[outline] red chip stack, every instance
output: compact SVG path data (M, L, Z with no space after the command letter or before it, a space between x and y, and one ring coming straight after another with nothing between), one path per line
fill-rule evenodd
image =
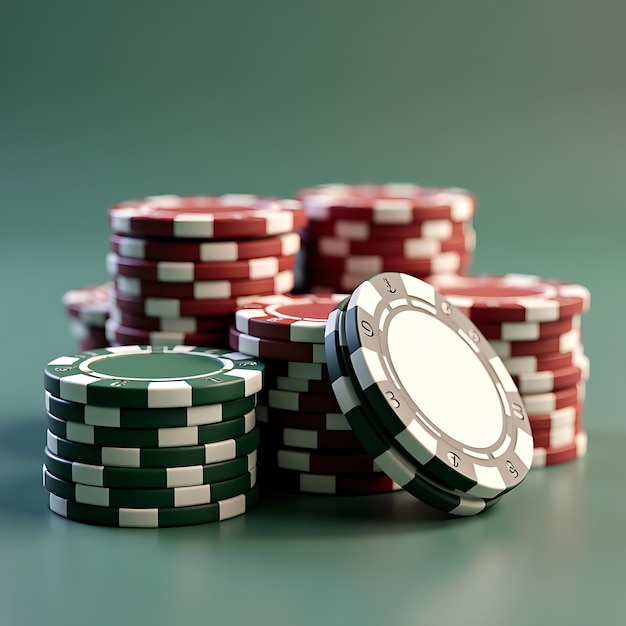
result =
M371 275L386 271L404 272L420 278L436 275L463 274L470 266L475 245L475 233L471 225L476 205L475 197L466 190L454 188L445 189L424 187L412 184L396 183L380 185L348 185L340 184L324 185L300 191L296 196L304 203L310 223L304 232L306 259L306 282L310 291L318 293L351 291Z
M585 287L527 275L510 274L498 276L434 277L429 282L453 304L470 317L498 354L517 385L529 416L535 445L533 467L556 464L582 457L586 454L587 436L582 423L585 385L589 375L589 359L584 355L579 316L590 309L590 293Z
M62 300L70 319L70 334L78 342L80 351L92 350L104 347L108 344L105 334L105 325L109 316L111 284L107 283L102 285L90 285L70 290L64 293Z

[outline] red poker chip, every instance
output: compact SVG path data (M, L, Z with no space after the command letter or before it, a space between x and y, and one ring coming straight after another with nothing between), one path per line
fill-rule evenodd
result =
M261 403L257 405L257 420L262 423L285 428L298 428L315 430L340 431L349 431L351 428L344 414L340 412L332 413L317 413L302 411L292 411L269 408Z
M565 318L552 322L503 322L499 323L491 322L477 322L476 326L487 339L510 341L538 341L548 338L557 336L576 328L580 328L580 316L577 315L569 318Z
M108 281L107 283L98 285L90 285L70 290L64 293L62 297L62 302L70 316L78 318L83 322L98 327L104 327L104 324L109 315L111 293L112 285Z
M547 428L541 428L531 425L534 445L535 448L543 448L552 449L570 445L575 442L576 435L582 431L582 422L579 420L575 420L571 423L558 425L554 424Z
M386 225L382 228L365 220L356 220L332 219L324 222L310 222L304 231L305 239L310 243L324 237L336 237L351 241L367 242L377 244L393 243L406 238L425 238L439 240L445 240L455 237L462 236L472 229L467 223L455 222L445 219L430 220L406 225Z
M529 421L533 432L549 430L554 426L559 427L573 426L582 424L582 418L584 403L579 402L569 406L563 407L554 411L542 414L533 415L529 415Z
M190 240L172 239L153 239L126 237L122 235L112 234L109 239L111 250L118 255L128 258L162 261L207 263L211 262L231 262L273 256L279 257L296 255L301 250L301 238L298 233L293 232L277 236L258 239L231 241L208 241L204 239Z
M201 333L222 332L226 333L232 322L232 316L206 317L148 317L141 315L134 315L113 307L110 318L116 321L118 325L133 328L142 329L148 331L164 331L190 333Z
M509 373L513 376L523 374L548 370L555 371L572 365L580 355L580 351L571 351L571 352L560 354L558 353L534 356L529 355L519 357L503 358L502 360Z
M563 334L534 341L516 341L490 340L490 344L498 355L504 359L527 356L546 356L558 354L563 354L575 351L582 351L583 345L581 339L581 333L579 329L575 328Z
M543 371L514 375L513 379L521 394L529 394L542 393L556 391L577 385L579 382L588 380L589 374L589 359L583 355L579 355L573 364L564 368L557 370L543 370Z
M337 412L342 412L331 389L326 393L318 393L287 391L269 388L260 395L260 401L271 409L280 409L294 411L302 411L328 413Z
M318 474L277 469L273 469L268 475L267 485L270 490L292 493L300 493L326 495L351 496L377 494L401 490L400 486L384 474L366 475L358 474L322 475Z
M345 450L364 452L359 440L352 431L331 431L273 426L267 425L263 430L263 441L272 447L276 448L289 447L294 448L313 449L322 451Z
M315 451L283 447L271 448L267 445L264 456L276 467L289 470L324 474L345 473L352 473L373 474L381 472L370 455L363 452L353 452L347 453Z
M452 238L443 240L405 237L407 238L366 241L355 241L343 238L323 236L308 243L313 252L326 257L344 257L370 255L396 257L407 259L428 259L447 252L461 253L475 250L475 231L468 229L467 233L458 235Z
M119 256L111 251L107 256L107 269L110 275L121 275L154 282L176 283L181 282L185 283L204 280L254 280L271 278L286 270L293 270L296 260L296 256L282 257L267 257L240 261L200 263L145 260Z
M588 310L590 303L590 292L581 285L570 284L528 275L509 274L501 276L455 276L435 277L428 281L446 298L475 322L545 322L554 321L580 314Z
M113 320L107 320L106 335L108 340L111 344L130 345L136 344L157 346L180 345L187 345L213 347L228 347L228 331L209 333L186 333L169 331L152 331L121 326Z
M273 359L289 361L300 361L308 363L326 363L324 344L284 342L259 338L240 332L233 325L229 330L229 345L234 350L263 359Z
M231 194L220 196L156 196L122 202L111 207L108 212L111 229L118 234L145 237L201 238L218 240L258 238L283 234L305 227L308 221L304 208L299 201Z
M296 196L302 201L311 220L324 221L332 218L339 219L362 219L378 225L397 224L405 224L434 219L447 219L457 222L467 221L475 214L476 199L468 190L453 188L446 189L425 187L407 183L396 183L379 185L347 185L343 184L323 185L314 188L301 190Z
M462 271L468 266L470 255L456 252L445 252L427 259L410 259L399 257L368 255L339 258L307 253L307 263L312 279L323 284L326 277L331 277L339 275L362 275L364 280L368 277L378 273L390 271L404 272L414 275L444 274Z
M254 280L227 280L197 281L189 283L177 283L149 281L118 275L115 279L115 287L118 293L136 297L156 297L177 298L195 300L202 300L225 299L256 295L267 295L277 293L285 293L294 288L294 273L290 269L278 274L273 278Z
M528 415L539 415L551 412L561 408L568 407L579 404L584 401L584 383L579 383L581 384L556 391L537 394L521 394L526 411Z
M573 461L584 457L587 451L588 437L586 431L581 431L576 436L574 443L557 448L552 448L538 447L534 449L532 467L536 468Z
M296 296L285 295L261 298L237 310L235 314L235 324L238 331L261 338L292 342L323 343L326 323L329 315L336 308L338 303L345 298L345 294L338 294L327 296L318 296L311 294L304 294Z

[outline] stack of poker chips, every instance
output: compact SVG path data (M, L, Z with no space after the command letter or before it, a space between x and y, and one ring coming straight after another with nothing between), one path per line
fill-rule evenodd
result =
M70 290L64 293L62 300L70 319L70 334L78 342L80 351L90 350L105 347L108 343L105 334L105 325L109 315L110 283L100 285L90 285Z
M107 266L113 282L111 315L106 327L108 340L113 345L140 343L155 345L184 344L226 346L235 308L251 296L291 292L295 283L294 271L300 246L300 236L296 231L306 226L307 218L302 205L297 200L285 200L233 194L216 197L157 196L118 204L109 209L110 226L113 232Z
M272 490L308 493L350 495L386 492L400 488L376 466L371 456L366 453L342 412L334 395L326 364L324 337L328 317L345 295L318 296L303 294L296 296L272 296L261 298L238 309L235 314L235 324L230 331L230 344L233 349L262 358L266 366L266 386L259 400L258 416L263 428L261 454L264 472L264 485Z
M46 366L44 374L48 430L43 479L52 512L76 521L112 526L149 527L189 525L222 520L242 514L257 502L256 465L260 436L255 417L256 394L263 388L264 365L243 355L218 349L180 346L170 348L143 346L125 346L98 350L56 358Z
M306 256L306 280L308 289L316 293L352 291L369 276L386 271L405 272L420 278L432 275L463 274L470 266L475 246L475 232L471 226L476 204L475 197L466 190L454 188L440 189L397 183L382 185L325 185L300 191L297 195L304 205L310 222L304 233Z
M585 456L588 438L582 423L586 380L589 376L589 360L584 353L579 316L590 309L590 293L585 287L528 275L510 274L497 276L437 277L430 281L435 288L470 317L500 357L520 390L531 425L535 445L533 467L539 467L566 462Z

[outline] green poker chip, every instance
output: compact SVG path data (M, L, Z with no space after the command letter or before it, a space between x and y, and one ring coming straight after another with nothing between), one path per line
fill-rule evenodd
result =
M43 485L51 493L59 497L79 503L102 507L134 508L138 509L155 508L176 508L203 505L230 498L249 491L256 483L256 467L235 478L220 482L193 486L157 489L110 488L93 486L64 480L56 476L43 464Z
M176 508L149 508L145 509L95 506L76 502L49 493L49 508L55 513L66 518L85 523L120 527L153 528L192 525L221 521L241 515L254 507L259 502L259 489L257 485L245 493L209 504Z
M45 392L45 404L47 412L59 419L94 426L122 429L142 429L175 428L210 425L238 418L255 408L256 394L234 400L211 404L186 407L139 409L100 406L68 401Z
M44 371L44 387L54 396L68 401L101 406L139 408L187 407L231 401L256 394L263 388L264 365L256 359L240 353L221 349L186 346L155 347L134 345L105 348L57 358L48 363Z
M46 448L45 453L45 464L50 472L63 480L98 487L148 489L187 487L229 480L250 471L257 463L257 451L226 461L202 465L165 468L147 468L143 469L94 465L66 460L56 455Z

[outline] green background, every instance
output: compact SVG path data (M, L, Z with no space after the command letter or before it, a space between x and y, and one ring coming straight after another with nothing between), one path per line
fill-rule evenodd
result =
M229 623L331 623L394 624L479 622L526 623L531 619L588 623L601 610L617 617L624 580L622 462L626 430L620 397L624 379L624 271L626 127L626 4L612 1L484 2L353 1L95 2L6 1L0 10L0 263L2 298L0 466L0 624L112 622L230 619ZM585 284L592 292L592 310L583 321L584 345L593 365L584 419L592 438L587 462L538 472L484 518L446 522L401 494L365 499L275 499L238 521L193 529L141 532L104 530L70 523L48 514L39 474L45 435L41 367L52 358L75 350L59 298L65 290L106 279L107 207L115 201L156 193L252 193L289 196L302 187L322 182L406 181L467 187L478 195L476 272L523 272Z

